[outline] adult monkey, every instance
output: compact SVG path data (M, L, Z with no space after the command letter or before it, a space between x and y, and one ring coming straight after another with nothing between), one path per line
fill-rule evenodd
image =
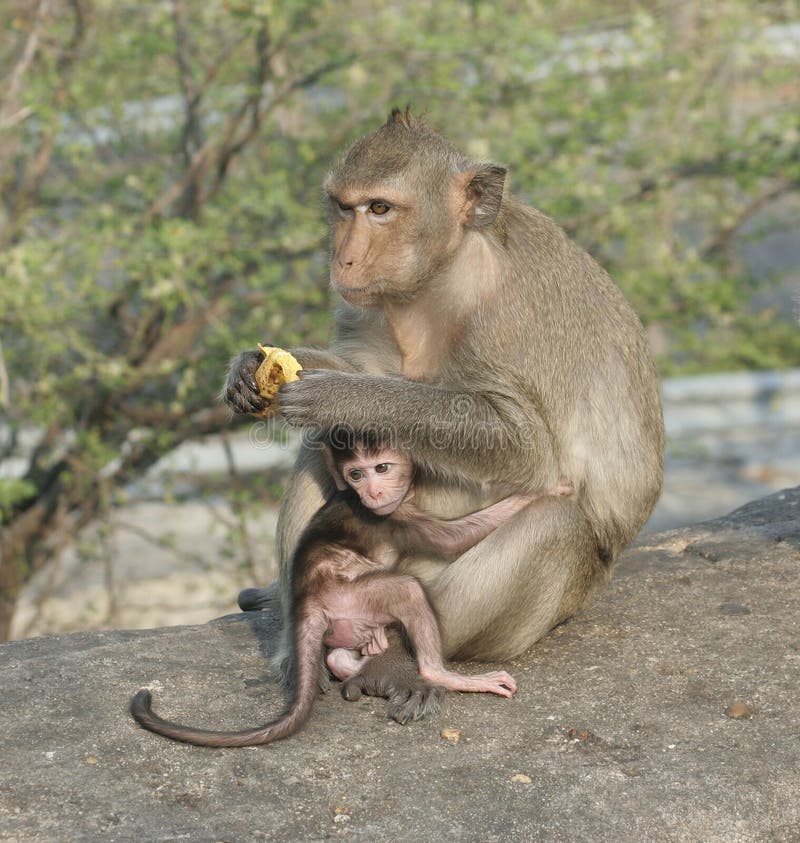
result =
M378 431L409 449L418 467L417 496L421 508L452 519L496 500L510 488L537 495L569 476L576 492L570 497L544 497L450 564L418 559L408 570L423 580L440 619L445 655L458 659L503 660L516 656L579 608L595 585L606 578L617 555L643 526L659 495L663 471L663 428L656 375L641 324L610 277L549 218L503 193L505 170L497 165L473 163L420 120L394 109L385 125L354 144L327 179L332 235L331 285L340 298L331 350L292 349L306 371L299 381L282 387L279 405L284 418L294 426ZM390 697L390 715L400 720L420 716L441 697L402 664L405 656L394 646L345 683L344 695L355 699L362 691ZM303 450L283 501L277 539L283 605L287 607L288 559L305 524L322 503L330 481L319 454ZM222 395L237 412L258 412L263 406L251 375L262 358L258 351L246 351L232 362ZM275 588L247 590L239 597L243 609L269 605Z

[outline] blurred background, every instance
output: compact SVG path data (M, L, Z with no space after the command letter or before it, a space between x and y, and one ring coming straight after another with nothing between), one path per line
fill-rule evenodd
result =
M353 139L383 123L391 107L410 105L470 155L509 166L508 188L555 219L611 272L643 320L662 376L669 445L665 494L648 530L676 526L727 511L754 496L797 483L800 472L800 6L796 0L689 0L666 2L520 0L424 3L345 0L3 0L0 20L0 639L69 630L201 622L233 609L237 590L274 578L272 543L276 506L293 452L293 438L278 426L231 419L216 400L229 357L256 342L326 345L329 330L326 226L320 186L327 166Z

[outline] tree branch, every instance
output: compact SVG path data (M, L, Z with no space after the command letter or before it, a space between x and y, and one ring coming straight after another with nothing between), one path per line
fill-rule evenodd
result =
M11 198L8 202L9 209L5 226L0 235L0 247L12 242L17 235L24 212L38 194L45 176L48 171L55 147L55 126L51 123L43 130L38 149L29 157L23 172L18 182L9 193ZM73 12L73 27L69 42L61 48L57 61L59 82L52 96L52 103L58 107L62 106L65 99L70 77L78 56L78 48L85 35L85 15L81 0L71 0L70 5ZM49 0L41 0L37 12L41 13L41 19L38 15L33 28L43 24L45 15L49 5ZM41 33L39 28L33 48L33 56ZM33 31L26 45L26 52L32 41Z
M197 84L189 57L193 51L186 23L184 0L173 0L173 17L175 32L175 49L179 80L184 102L185 119L181 133L180 146L185 165L189 166L196 152L203 146L205 138L199 109L206 89ZM182 195L178 212L180 216L197 220L202 202L200 198L200 186L195 181L191 181Z
M735 220L718 230L702 248L699 253L705 258L711 258L719 255L727 249L731 240L748 220L762 209L783 195L793 190L800 188L800 180L784 180L769 190L751 200L740 211Z
M38 0L31 28L20 58L11 72L5 88L5 95L0 103L0 132L10 126L15 112L18 113L18 100L23 79L36 54L44 22L50 10L51 0Z
M10 384L9 377L2 345L2 341L0 341L0 408L7 410L10 403Z

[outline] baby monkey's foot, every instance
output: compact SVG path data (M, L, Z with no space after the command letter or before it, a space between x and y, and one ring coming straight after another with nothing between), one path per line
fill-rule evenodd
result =
M429 682L441 685L450 690L465 692L486 693L493 693L508 698L512 697L518 688L515 681L506 671L497 671L475 675L465 675L449 671L427 671L423 674Z

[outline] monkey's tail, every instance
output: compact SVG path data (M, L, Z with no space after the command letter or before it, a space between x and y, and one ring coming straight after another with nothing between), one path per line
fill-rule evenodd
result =
M149 691L142 689L131 699L130 712L134 719L144 728L175 740L200 746L217 747L240 747L262 745L291 735L301 727L308 717L318 691L318 681L324 637L327 629L327 620L321 611L315 610L305 616L298 628L302 630L296 643L296 662L297 675L291 702L281 716L270 722L250 729L229 732L201 729L182 725L162 718L151 710L152 697Z

